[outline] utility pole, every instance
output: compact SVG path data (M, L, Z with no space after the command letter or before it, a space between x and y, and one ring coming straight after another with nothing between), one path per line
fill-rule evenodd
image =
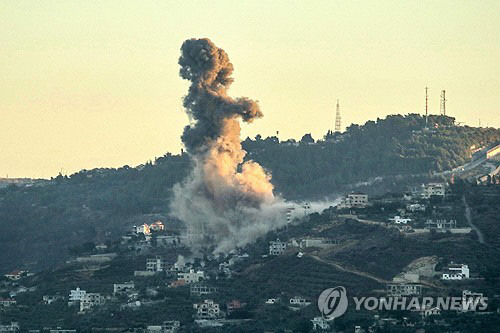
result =
M336 109L335 126L335 132L340 133L341 131L341 122L340 109L339 100L337 99Z

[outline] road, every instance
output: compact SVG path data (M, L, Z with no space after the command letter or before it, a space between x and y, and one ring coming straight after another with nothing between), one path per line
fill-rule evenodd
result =
M479 242L483 244L485 243L483 234L482 233L477 226L475 226L472 222L471 216L470 209L466 200L465 195L463 195L462 200L465 206L465 216L468 224L476 233L478 237Z

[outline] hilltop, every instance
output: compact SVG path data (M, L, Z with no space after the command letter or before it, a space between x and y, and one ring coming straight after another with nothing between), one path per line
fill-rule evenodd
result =
M168 217L168 207L172 186L185 178L192 165L188 155L173 155L168 153L154 161L134 168L127 166L116 169L83 170L69 176L60 175L47 182L41 182L30 186L12 185L0 190L0 252L4 254L0 258L0 267L6 271L16 268L26 268L36 270L51 266L68 258L70 249L87 242L104 242L116 238L132 226L160 218L173 227L178 228L179 222ZM455 126L453 117L431 116L426 129L424 117L411 114L406 116L396 115L359 125L350 125L344 133L327 133L323 139L315 140L307 133L300 141L290 140L280 142L276 137L245 139L242 145L248 153L246 158L257 161L272 173L276 193L287 200L310 200L337 195L353 188L353 184L368 182L375 178L387 180L376 184L377 188L364 187L366 191L381 191L395 185L394 177L401 183L408 182L459 166L469 160L472 150L500 140L500 130L492 128L476 128L465 126Z

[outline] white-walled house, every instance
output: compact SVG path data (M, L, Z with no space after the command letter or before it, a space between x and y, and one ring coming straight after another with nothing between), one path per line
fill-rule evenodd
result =
M311 304L311 302L309 302L304 298L297 296L295 296L289 300L290 305L292 306L296 306L303 307L307 306Z
M80 302L80 312L83 312L91 309L92 307L100 305L104 302L104 297L103 297L98 293L86 293Z
M276 241L270 241L269 246L269 254L272 255L280 255L286 252L287 247L287 243L285 242L280 241L279 237L278 239L277 237Z
M123 292L127 292L132 291L135 287L135 285L133 281L129 281L131 282L127 282L119 284L114 284L113 287L113 294L115 294Z
M193 307L196 311L196 317L199 319L215 319L221 316L221 313L219 305L212 300L205 300L202 302L193 304Z
M69 296L68 301L68 305L71 305L77 303L75 302L80 302L83 298L85 296L86 292L85 290L81 290L78 286L75 290L71 290Z
M457 280L468 279L470 276L470 272L467 264L450 264L444 271L442 274L441 279L444 280Z
M140 234L141 233L145 235L150 235L151 233L150 227L146 224L142 224L144 225L134 226L134 231L136 234Z
M196 271L190 268L189 272L179 272L178 275L178 280L184 280L186 284L195 283L197 283L204 279L205 277L204 271Z
M407 224L411 222L413 220L409 218L403 218L400 216L394 216L393 218L389 218L389 222L390 221L395 224Z

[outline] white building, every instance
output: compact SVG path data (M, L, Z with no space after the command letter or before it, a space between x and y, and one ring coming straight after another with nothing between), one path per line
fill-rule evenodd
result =
M192 269L190 269L189 272L179 272L178 275L178 280L184 280L186 284L195 283L197 283L204 279L205 276L203 271L195 271Z
M167 263L165 259L161 256L157 256L153 259L154 258L147 259L146 264L146 271L153 272L159 272L166 271L167 269Z
M287 243L285 242L280 241L279 237L278 239L277 237L276 241L270 241L269 250L269 254L272 255L280 255L286 252L287 247Z
M441 279L444 280L457 280L468 279L469 277L469 270L468 265L464 264L450 264L444 271L442 274Z
M477 307L482 306L480 305L486 304L483 293L478 293L472 292L469 290L463 290L462 295L462 310L463 312L472 311L476 311Z
M158 220L151 224L149 227L151 231L163 231L165 227L164 228L164 224L160 221Z
M399 216L395 216L394 218L389 218L389 221L394 224L407 224L411 222L412 220L409 218L403 218Z
M221 313L219 305L212 300L205 300L202 302L193 304L193 307L196 311L196 315L198 319L215 319L221 316Z
M391 283L386 285L387 296L403 296L418 295L422 294L422 286L421 284L413 283Z
M444 183L430 183L426 185L423 185L422 189L421 196L424 199L428 199L432 196L441 196L441 197L445 196L446 191L446 187Z
M140 234L141 233L145 235L150 235L151 233L150 227L146 224L144 224L142 225L133 227L136 234Z
M135 287L135 285L133 281L129 281L131 282L127 282L120 284L114 284L113 287L113 294L115 294L123 292L127 292L132 291Z
M208 286L204 285L194 284L190 286L190 294L193 295L198 296L205 295L217 292L217 288L215 287Z
M289 300L290 305L292 306L296 306L303 307L307 306L311 304L311 302L309 302L304 298L297 296L295 296Z
M270 298L264 303L267 304L275 304L280 302L281 301L280 298Z
M362 193L354 192L350 194L349 194L341 200L341 201L337 207L337 209L350 208L365 208L368 203L368 195Z
M75 290L71 290L69 295L68 304L69 305L73 304L82 300L86 293L86 291L85 290L81 290L78 286Z
M162 327L163 332L161 333L174 333L178 331L180 327L180 321L174 320L169 320L171 321L167 321L163 322Z
M328 322L325 318L321 317L314 317L316 318L311 319L311 321L313 325L313 330L329 330L330 328L330 326Z
M455 220L450 220L440 219L436 220L428 219L425 224L425 229L431 230L435 230L439 232L445 232L449 230L456 229L457 227L457 221Z
M407 210L413 212L421 211L425 211L426 207L425 205L419 204L407 204L406 207Z
M83 312L91 309L92 307L100 305L103 303L104 299L99 293L86 293L80 302L80 312Z
M18 322L11 322L11 324L9 325L1 325L0 323L0 333L4 333L19 332L20 328Z
M57 301L63 299L63 296L59 295L44 295L42 298L42 299L45 305L46 303L47 305Z

